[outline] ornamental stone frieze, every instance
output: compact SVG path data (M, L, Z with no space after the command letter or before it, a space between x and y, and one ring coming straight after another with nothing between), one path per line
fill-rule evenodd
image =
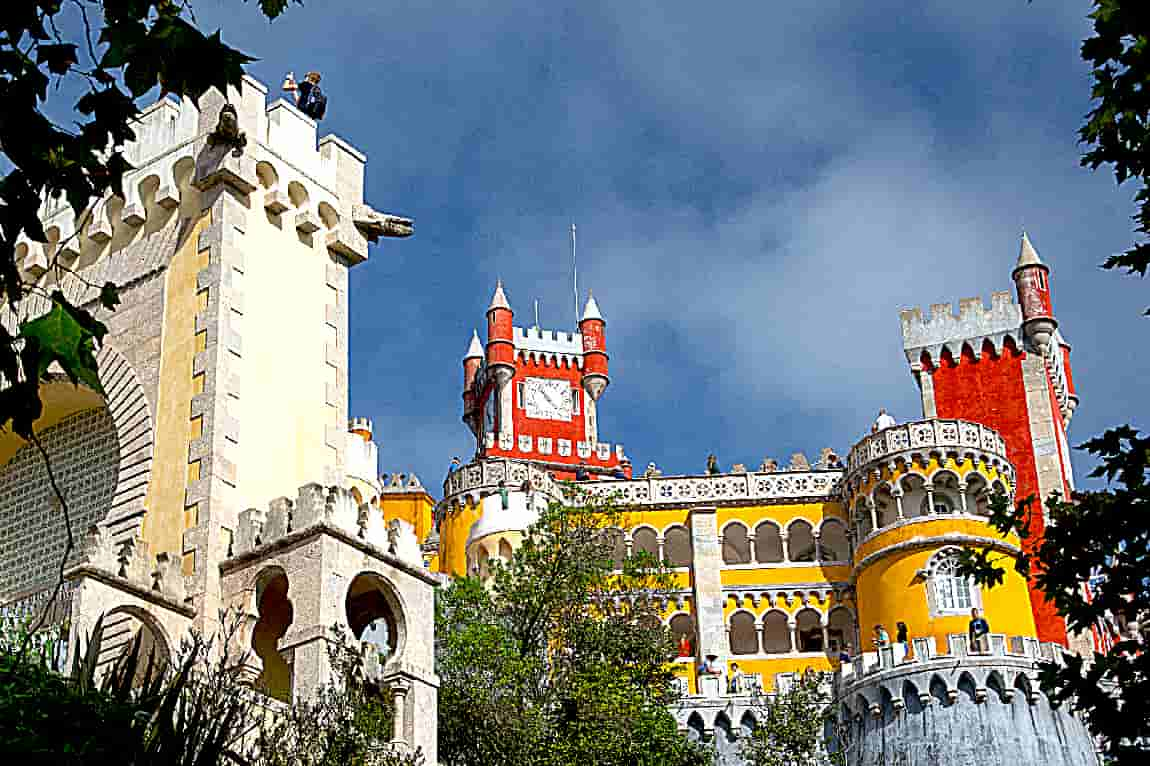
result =
M852 448L848 458L849 480L855 484L869 470L899 461L910 463L916 459L927 460L931 455L950 456L983 462L996 468L1006 476L1013 477L1015 471L1007 457L1006 444L997 431L977 423L959 420L928 419L896 425L865 437Z

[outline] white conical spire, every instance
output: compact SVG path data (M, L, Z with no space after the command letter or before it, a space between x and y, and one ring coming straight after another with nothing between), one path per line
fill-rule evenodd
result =
M1044 265L1040 259L1036 251L1032 245L1025 231L1023 231L1021 238L1020 254L1015 269L1029 266Z
M484 357L484 351L477 332L473 328L473 335L471 341L464 359L480 358L480 359Z
M497 284L496 289L488 309L489 312L498 308L512 310L504 292L501 280L497 280Z
M588 299L585 306L582 317L580 321L591 320L597 320L604 321L603 317L591 291L588 291Z

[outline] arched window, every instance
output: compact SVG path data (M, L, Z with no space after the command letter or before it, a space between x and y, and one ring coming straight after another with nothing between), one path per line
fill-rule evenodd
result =
M770 522L762 522L755 527L755 549L756 561L760 563L774 563L783 561L783 550L781 537L778 526Z
M854 652L854 620L849 610L841 606L837 606L830 611L828 618L828 638L830 643L829 650L842 650L849 646L852 656Z
M754 654L759 652L758 637L754 617L748 612L740 611L732 615L730 622L730 645L732 654Z
M680 613L672 617L669 623L669 627L675 646L678 648L682 647L682 639L686 638L693 652L695 641L693 620L690 614ZM690 652L684 655L680 649L680 656L690 656Z
M648 553L653 557L658 558L658 549L657 536L654 530L648 527L642 527L634 531L632 537L632 548L633 552L637 553L641 551Z
M787 653L791 651L791 642L790 631L786 614L780 611L770 611L763 618L763 650L767 653Z
M935 490L922 499L920 512L923 515L931 514L942 515L950 514L955 512L955 504L953 499L947 494L941 491ZM933 498L933 505L930 504Z
M799 645L799 651L804 652L819 652L824 650L823 634L821 624L821 617L817 611L808 608L800 611L796 617L796 621Z
M807 562L815 560L815 549L811 523L799 520L792 523L788 528L788 548L789 560L793 562Z
M664 535L664 557L670 567L690 567L692 557L690 536L685 527L675 526L668 529Z
M821 525L820 541L821 561L846 561L849 557L849 548L845 530L842 523L834 519L828 519Z
M722 552L724 564L739 564L750 563L751 559L750 544L746 528L741 524L733 522L726 525L723 529L723 539Z
M966 615L973 608L981 606L980 590L970 579L959 574L958 549L949 548L938 552L932 557L927 567L929 582L928 594L932 615Z
M506 562L510 562L513 557L513 551L511 545L506 539L502 539L499 544L499 556Z

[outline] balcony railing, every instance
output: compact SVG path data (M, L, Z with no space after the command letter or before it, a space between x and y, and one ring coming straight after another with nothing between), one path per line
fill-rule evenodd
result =
M847 463L851 472L862 469L872 463L881 462L894 457L936 451L945 453L956 452L961 454L984 455L1008 463L1005 442L996 431L980 424L961 420L930 419L896 425L867 436L853 447Z

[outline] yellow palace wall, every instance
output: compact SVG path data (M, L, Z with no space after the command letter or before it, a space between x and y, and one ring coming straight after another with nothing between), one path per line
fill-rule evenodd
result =
M931 557L947 544L940 538L936 545L887 553L860 570L856 584L856 590L860 611L860 630L864 639L863 648L869 650L874 624L883 624L893 638L895 624L899 621L906 622L910 638L933 636L940 651L946 651L948 634L967 632L970 614L931 617L924 572ZM1036 637L1036 629L1030 604L1026 580L1007 562L1003 584L992 588L981 588L982 609L990 624L992 632L1013 636ZM856 551L855 560L861 562L870 555L901 544L957 534L973 537L999 539L1016 546L1019 540L1003 538L983 521L967 518L942 518L915 521L871 535Z

